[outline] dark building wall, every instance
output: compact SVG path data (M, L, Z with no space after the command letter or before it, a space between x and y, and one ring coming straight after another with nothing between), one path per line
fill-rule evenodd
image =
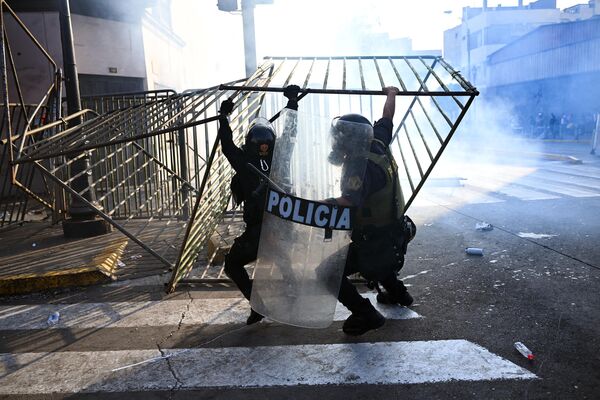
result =
M104 75L79 74L79 79L81 96L86 96L107 94L124 93L137 92L145 90L143 78L128 77Z
M600 113L600 71L597 72L571 75L539 80L521 82L510 85L497 86L488 88L485 95L504 99L510 102L518 112L529 114L540 112L569 113L575 114L580 113Z
M99 18L128 22L135 22L139 20L143 13L145 8L154 6L158 0L70 0L70 9L72 14L76 14ZM7 0L8 5L16 12L58 12L60 0Z
M484 94L507 102L512 105L523 123L527 124L531 117L541 112L546 117L552 113L559 118L564 114L569 115L581 126L587 123L591 115L600 112L600 17L595 17L587 20L542 26L491 55L488 59L489 80Z
M489 86L500 86L509 85L519 82L553 78L568 75L591 73L600 71L600 18L596 17L589 20L543 26L515 41L489 56L487 61L490 79Z

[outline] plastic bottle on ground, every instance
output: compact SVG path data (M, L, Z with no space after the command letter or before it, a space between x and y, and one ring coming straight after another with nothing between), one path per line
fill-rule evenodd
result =
M469 247L465 249L465 252L470 255L474 255L483 256L483 249L481 248Z
M517 350L521 354L526 358L529 360L533 360L534 359L534 355L533 354L523 343L519 342L515 342L514 345Z
M57 311L56 311L50 315L47 320L47 324L50 326L57 324L60 318L60 313Z

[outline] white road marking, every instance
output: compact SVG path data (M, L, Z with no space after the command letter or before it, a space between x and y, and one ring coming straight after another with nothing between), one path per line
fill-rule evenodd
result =
M573 175L579 177L586 177L591 178L600 179L600 168L598 168L593 166L579 165L549 164L540 164L539 170L542 171L560 172L560 173Z
M593 188L593 190L587 190L583 188L572 186L568 184L560 183L541 179L539 177L523 177L516 181L515 183L548 191L574 197L595 197L600 196L600 192L597 188Z
M473 186L465 185L460 187L444 188L428 187L422 194L423 198L439 205L449 205L457 203L478 204L486 204L503 202L506 200L494 197L472 188Z
M177 385L173 373L181 384L180 389L215 387L286 387L300 385L410 384L433 382L493 380L504 379L536 379L536 375L466 340L442 340L434 341L333 344L253 347L207 348L165 350L166 353L181 352L169 359L173 374L165 360L137 366L132 369L111 372L115 368L162 355L155 350L0 354L0 394L23 394L170 390Z
M184 312L183 325L211 324L224 324L245 323L250 311L249 304L245 299L235 298L222 299L167 300L161 301L58 304L0 306L0 330L13 330L44 329L49 327L46 322L49 315L56 311L60 313L60 322L50 328L140 327L174 325L178 325ZM376 304L375 293L369 293L365 295L382 313L387 319L404 319L421 318L419 314L405 307ZM344 321L350 314L347 309L338 303L334 317L334 321Z
M521 187L513 184L514 181L500 180L496 178L476 176L468 178L466 184L471 185L500 193L504 195L517 198L524 201L557 199L561 197L549 194Z
M538 233L524 232L520 232L519 231L518 236L524 238L539 239L546 238L550 238L558 236L557 234L546 234Z

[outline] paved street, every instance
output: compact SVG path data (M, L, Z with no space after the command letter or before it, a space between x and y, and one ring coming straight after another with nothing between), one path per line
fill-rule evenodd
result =
M85 289L0 299L0 398L103 398L152 399L156 398L293 399L399 399L597 399L600 385L600 217L600 157L584 157L583 165L537 159L493 159L487 156L441 163L409 213L418 226L418 235L409 247L406 265L400 274L416 299L410 309L378 306L388 319L383 328L356 338L346 337L341 330L346 310L338 308L334 323L325 330L306 330L267 321L248 327L243 324L250 309L235 289L225 286L182 287L170 297L163 294L164 276ZM583 146L549 145L545 152L584 152ZM513 348L516 341L523 342L536 356L531 362ZM60 323L49 328L45 321L53 311L60 311ZM466 256L465 247L482 247L484 256ZM475 225L484 221L493 225L493 231L477 231Z

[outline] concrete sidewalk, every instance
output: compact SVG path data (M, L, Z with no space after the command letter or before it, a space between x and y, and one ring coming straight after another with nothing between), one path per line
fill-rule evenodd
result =
M0 253L0 295L9 295L22 294L75 286L83 286L106 283L119 279L130 279L167 272L168 267L161 263L118 231L105 235L81 239L64 238L61 225L53 225L47 222L26 223L22 226L0 232L0 242L2 246Z

